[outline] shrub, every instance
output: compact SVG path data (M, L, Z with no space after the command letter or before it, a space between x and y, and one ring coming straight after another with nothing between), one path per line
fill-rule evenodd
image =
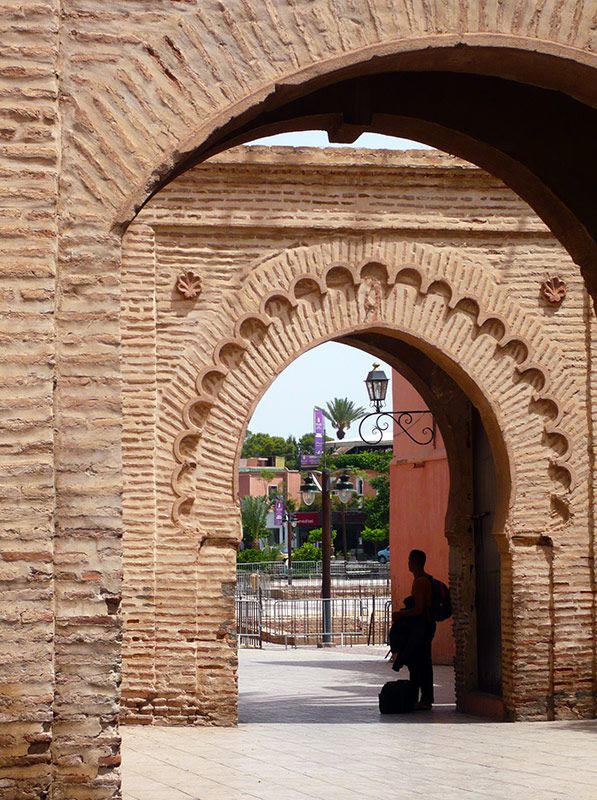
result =
M328 461L329 467L333 469L362 470L369 470L382 473L388 472L393 455L391 451L386 452L370 451L354 454L339 454L331 455Z
M319 549L311 542L305 542L304 544L292 551L292 559L298 561L317 561L321 559L321 554Z
M320 527L318 528L314 528L309 531L307 537L307 542L312 543L320 543L322 540L322 528ZM337 534L337 530L332 530L331 534L332 536L332 541L336 539Z
M237 563L253 563L260 562L277 561L282 557L279 548L273 547L267 547L262 550L255 548L246 548L237 552Z
M371 542L377 545L388 540L388 532L387 528L374 528L364 527L361 533L363 541Z

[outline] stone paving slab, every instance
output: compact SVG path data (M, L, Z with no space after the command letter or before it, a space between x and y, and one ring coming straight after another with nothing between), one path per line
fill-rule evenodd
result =
M259 650L241 650L239 674L240 694L238 728L123 727L123 783L125 800L324 800L364 800L368 798L450 800L597 800L597 720L547 723L494 723L454 712L451 668L435 668L436 705L433 711L395 717L379 716L376 696L382 683L395 676L383 659L385 648L286 649L272 646Z

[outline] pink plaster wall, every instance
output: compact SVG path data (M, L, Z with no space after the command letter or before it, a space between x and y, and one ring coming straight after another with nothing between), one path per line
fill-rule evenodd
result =
M298 471L278 471L270 467L264 467L263 469L274 473L274 476L266 481L262 478L259 472L239 472L238 476L239 496L241 498L247 496L262 496L267 495L269 486L277 485L279 494L284 494L284 489L286 484L287 496L294 500L297 504L300 503L300 494L301 476Z
M426 571L448 583L449 547L444 535L444 524L449 492L449 474L447 458L441 434L437 431L435 444L427 446L416 445L396 427L394 438L394 458L390 470L390 563L393 605L395 609L401 606L404 597L410 593L412 578L407 566L408 554L415 547L427 553ZM426 408L421 396L402 376L394 372L392 377L394 409L417 410ZM439 623L433 646L434 663L453 663L454 645L450 621ZM426 415L412 430L420 434L421 428L430 423L431 417Z

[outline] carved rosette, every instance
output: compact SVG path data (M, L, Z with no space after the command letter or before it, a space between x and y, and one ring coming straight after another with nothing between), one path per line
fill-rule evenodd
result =
M176 290L186 299L196 299L201 294L202 288L202 281L201 277L192 271L189 270L179 275L176 284Z
M546 279L541 285L541 293L551 304L556 305L560 304L566 296L567 292L567 286L563 279L557 276Z

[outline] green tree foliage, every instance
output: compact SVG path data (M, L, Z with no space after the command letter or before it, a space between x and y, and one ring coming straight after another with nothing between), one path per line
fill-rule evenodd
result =
M314 544L322 542L322 528L320 527L318 528L314 528L309 531L307 535L307 541ZM332 530L332 541L336 539L337 534L337 530Z
M241 506L241 516L243 532L243 540L254 549L259 549L259 538L267 533L266 521L270 503L269 499L265 497L258 497L246 496L242 499Z
M289 454L296 456L296 440L292 436L285 440L283 437L275 436L265 433L252 433L249 429L246 433L241 454L242 458L257 457L286 456Z
M302 453L313 453L314 447L314 433L310 432L304 434L299 438L298 442L298 446Z
M388 540L388 528L376 528L364 527L361 533L362 540L376 544L380 544Z
M331 469L345 469L355 471L369 470L381 473L388 473L393 454L391 451L384 452L376 451L366 451L361 453L349 454L341 454L331 455L328 459L328 463Z
M370 483L376 491L376 496L369 498L364 498L363 503L363 510L367 516L367 527L374 529L382 529L389 530L390 490L389 474L381 474L371 479Z
M306 542L299 547L294 549L292 553L293 561L317 561L321 559L321 552L312 542Z
M292 469L299 469L298 454L299 450L304 453L312 453L314 448L314 433L304 433L298 441L293 435L285 438L264 433L253 433L247 430L241 453L241 458L284 456L287 468ZM326 436L326 440L331 441L330 437Z
M323 410L324 415L330 422L332 426L337 432L337 439L343 439L345 435L345 431L350 427L352 423L363 416L366 412L365 408L355 406L354 402L346 398L334 398L333 400L326 403L326 409Z
M273 547L267 547L262 550L253 548L247 548L237 553L237 563L253 563L275 561L280 560L282 556L279 548Z

